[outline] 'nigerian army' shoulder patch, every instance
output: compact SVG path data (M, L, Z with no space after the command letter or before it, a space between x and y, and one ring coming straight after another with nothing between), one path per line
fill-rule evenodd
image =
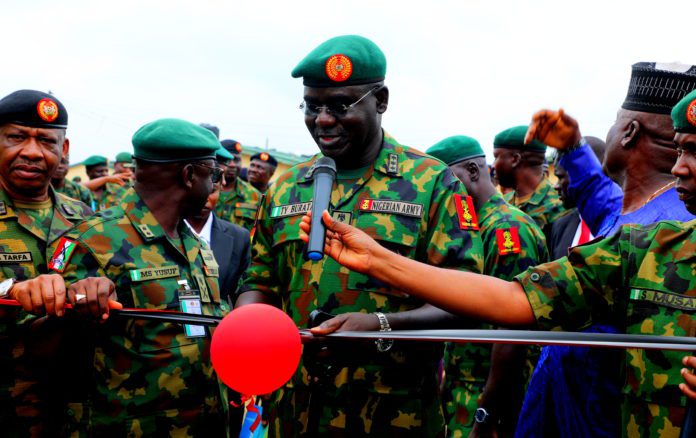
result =
M287 204L273 207L271 211L270 218L279 218L298 215L304 214L310 210L313 202L308 202L291 204Z
M65 237L61 237L48 265L48 269L63 273L70 260L77 245L76 242Z
M498 249L498 254L501 255L516 254L521 252L521 246L517 226L504 229L496 229L496 238Z
M371 212L391 214L397 214L417 218L421 218L423 213L423 206L424 205L400 201L371 199L365 199L360 204L360 211L367 212Z
M463 230L479 230L479 225L472 197L456 194L454 195L460 228Z

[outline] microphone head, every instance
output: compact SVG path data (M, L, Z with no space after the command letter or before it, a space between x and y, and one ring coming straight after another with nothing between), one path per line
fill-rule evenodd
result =
M314 173L325 172L330 172L336 175L336 164L334 160L330 157L322 156L315 161L314 168Z

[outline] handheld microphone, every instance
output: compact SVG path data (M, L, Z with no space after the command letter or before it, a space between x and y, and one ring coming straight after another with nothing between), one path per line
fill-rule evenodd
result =
M321 218L323 211L328 209L331 197L332 188L336 177L336 165L334 159L327 157L321 157L315 162L313 174L314 186L311 220L311 227L307 249L307 258L313 261L318 261L322 259L324 255L325 236L326 230Z

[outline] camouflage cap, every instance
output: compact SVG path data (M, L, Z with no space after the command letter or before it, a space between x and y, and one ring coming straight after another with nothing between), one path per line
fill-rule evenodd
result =
M134 151L134 159L162 163L203 160L208 159L214 159L220 144L214 134L210 131L193 123L179 119L170 118L156 120L141 127L133 136L132 140Z
M277 167L278 163L276 159L271 155L265 152L261 152L254 155L250 157L250 161L257 159L268 163L274 167Z
M220 142L223 147L229 152L235 155L241 154L242 150L242 147L240 143L234 140L230 139L225 139Z
M462 135L447 137L429 148L426 153L439 159L448 165L453 165L462 161L480 157L485 157L485 153L476 139Z
M675 132L690 133L696 133L696 89L688 94L677 103L672 110L671 115Z
M386 59L384 54L378 46L367 38L356 35L345 35L332 38L321 44L306 56L293 70L291 74L294 78L302 77L304 86L317 87L338 87L379 82L384 80L386 72Z
M494 141L494 149L511 149L524 150L532 152L539 152L544 153L546 150L546 145L535 139L527 144L524 143L524 139L529 126L521 125L504 130L495 136Z
M106 157L97 155L93 155L84 160L82 164L86 167L101 166L101 165L105 166L108 164L108 160Z
M38 128L53 129L65 129L68 125L68 115L67 111L61 102L52 95L40 91L32 90L20 90L12 93L0 100L0 125L11 123L23 126Z

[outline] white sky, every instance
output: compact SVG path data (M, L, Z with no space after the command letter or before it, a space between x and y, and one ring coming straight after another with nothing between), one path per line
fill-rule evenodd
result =
M626 93L632 63L642 61L696 63L696 0L573 1L400 1L358 0L328 1L152 0L85 1L71 0L3 0L0 9L0 97L22 88L50 90L68 107L72 163L97 153L113 158L118 151L131 150L130 138L140 125L165 116L219 125L222 138L232 138L246 144L305 154L318 150L306 130L298 105L302 97L302 80L290 78L290 71L311 49L332 36L353 33L371 38L384 50L388 62L386 83L390 89L390 106L383 119L383 127L402 143L424 150L444 137L461 133L477 138L491 156L494 134L513 125L528 123L535 109L562 107L579 119L583 133L604 138Z

